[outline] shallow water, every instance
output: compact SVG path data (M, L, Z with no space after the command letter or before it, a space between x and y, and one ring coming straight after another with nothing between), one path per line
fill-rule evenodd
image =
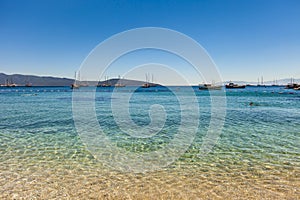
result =
M105 198L110 199L194 199L201 198L210 199L298 199L300 194L300 92L276 87L259 88L251 87L244 89L211 92L194 90L198 102L200 117L198 131L187 151L172 163L158 170L142 173L132 173L111 169L107 164L97 160L83 143L75 128L72 113L72 91L67 87L43 87L21 88L0 88L0 199L7 199L31 198L44 199L56 198L61 199ZM150 138L135 138L121 131L114 119L111 109L112 93L112 88L98 88L95 99L87 98L75 99L81 102L95 101L97 118L105 134L109 137L111 142L126 152L142 153L155 151L160 149L174 138L181 121L179 99L167 88L160 87L134 90L131 86L117 89L124 93L134 92L130 100L129 110L131 118L138 126L145 126L150 123L149 110L150 106L156 104L162 105L167 113L164 127L159 133ZM212 151L207 156L199 157L201 146L208 129L211 115L211 95L216 96L226 95L226 114L225 123L221 134ZM186 87L172 87L171 89L189 97ZM253 101L253 106L248 105ZM189 131L187 127L184 131Z

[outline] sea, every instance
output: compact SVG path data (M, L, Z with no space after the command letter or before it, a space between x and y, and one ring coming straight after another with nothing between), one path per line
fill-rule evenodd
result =
M0 199L300 199L300 91L284 89L284 87L247 87L243 89L225 89L213 91L202 91L196 87L180 86L140 88L127 86L120 88L109 87L97 88L88 87L73 90L69 87L16 87L12 88L0 87ZM77 107L91 105L94 110ZM221 112L221 115L214 115L214 112ZM213 103L216 98L218 103Z

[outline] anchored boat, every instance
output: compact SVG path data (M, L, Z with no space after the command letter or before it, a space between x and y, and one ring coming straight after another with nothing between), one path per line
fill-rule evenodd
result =
M199 90L221 90L222 86L221 85L207 84L199 84Z
M227 86L224 86L228 89L242 89L246 87L245 85L239 85L232 82L229 83L225 85Z

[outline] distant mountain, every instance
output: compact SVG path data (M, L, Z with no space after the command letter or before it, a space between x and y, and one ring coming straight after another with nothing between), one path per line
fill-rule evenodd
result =
M9 75L2 73L0 73L0 85L4 85L8 82L17 84L19 86L24 86L28 83L32 84L32 86L69 86L74 83L74 79L64 78L54 77L46 76L48 77L41 76L25 75L17 74ZM120 84L128 86L140 86L146 83L147 82L134 80L124 79L119 79L115 78L117 79L110 79L106 81L81 81L81 84L86 84L92 86L96 86L98 83L101 84L107 83L113 85Z
M285 78L287 79L281 79L277 80L277 84L282 85L288 85L286 84L291 83L291 79L289 78ZM296 83L300 83L300 79L293 79L293 82ZM269 81L264 84L273 84L273 81Z
M46 77L30 75L25 75L17 74L9 75L2 73L0 73L0 84L2 85L6 84L7 80L10 83L14 83L18 85L19 86L23 86L28 83L32 84L32 86L70 86L74 81L74 79L65 78L51 77Z
M100 86L102 84L108 83L107 84L113 85L120 84L128 86L140 86L146 83L147 82L134 80L124 79L120 79L114 78L116 79L110 79L106 81L101 81L99 82ZM151 82L150 84L152 84ZM158 83L157 85L159 85Z
M288 85L286 84L291 83L291 79L290 78L286 78L284 79L280 79L276 80L276 84L279 85ZM233 82L237 84L244 85L250 84L251 85L256 85L259 83L255 82L239 81L231 81ZM270 85L274 84L274 81L264 81L264 85ZM293 82L296 83L300 83L300 79L293 79ZM223 84L226 84L230 82L230 81L224 81Z
M28 83L32 84L32 86L69 86L74 83L74 79L45 76L24 75L18 74L9 75L2 73L0 73L0 85L4 85L7 81L10 83L14 83L18 85L19 86L23 86ZM146 83L147 82L134 80L124 79L120 79L116 78L114 79L110 79L106 81L81 81L82 84L87 84L91 86L94 86L98 84L102 84L107 83L113 85L120 84L128 86L140 86ZM277 80L277 84L280 85L286 85L291 82L291 78L287 78L285 79L281 79ZM233 81L234 83L241 84L248 84L257 85L257 82L234 81ZM271 85L275 82L271 81L265 81L264 84L267 85ZM293 79L294 83L300 83L300 79ZM221 84L226 84L230 81L225 81Z

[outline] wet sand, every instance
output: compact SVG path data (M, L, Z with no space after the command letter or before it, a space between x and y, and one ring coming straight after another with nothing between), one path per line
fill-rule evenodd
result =
M54 163L42 161L37 163L20 162L11 160L0 167L0 183L1 187L0 192L0 199L299 199L300 193L300 169L296 166L255 166L251 167L244 165L236 165L222 166L220 162L218 163L206 165L199 165L171 166L163 170L141 174L126 173L113 171L104 168L98 163L83 163L63 161Z

